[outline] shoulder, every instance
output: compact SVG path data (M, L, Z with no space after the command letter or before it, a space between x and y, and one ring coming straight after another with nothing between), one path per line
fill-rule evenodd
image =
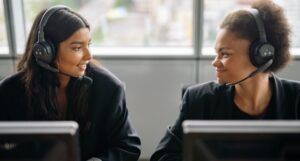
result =
M234 87L233 86L221 85L219 83L211 81L212 82L210 82L194 85L188 88L184 95L183 99L182 100L182 106L181 110L186 120L187 119L208 119L215 118L219 116L223 116L222 112L223 113L227 113L227 108L223 108L221 107L229 105L231 95L231 92Z
M107 69L104 67L100 66L100 67L93 64L90 64L89 66L89 70L87 75L93 79L93 85L92 83L93 88L107 88L111 89L120 88L124 88L124 84L120 79Z
M197 106L197 110L200 105L204 105L210 106L216 103L221 100L216 101L216 99L221 99L223 100L227 98L230 94L231 88L234 88L231 86L221 85L218 83L213 81L205 83L199 84L198 84L188 87L183 97L183 103L189 104L189 106Z
M194 85L187 88L187 92L186 93L191 97L193 97L197 98L205 96L207 97L211 97L216 95L220 93L221 92L228 90L230 88L229 86L221 85L218 83L214 81L210 81L210 82L203 83Z
M281 89L285 91L285 93L293 92L294 93L300 93L300 81L294 80L292 80L281 78L275 75L272 75L273 78L276 86L276 88L280 90L281 88L283 88Z
M2 106L4 107L6 106L11 108L15 107L12 105L18 103L23 99L24 95L25 91L25 86L22 82L22 77L21 73L16 73L18 74L14 74L3 79L0 83L0 96L1 108Z
M21 86L21 79L22 75L20 72L9 76L8 76L2 80L0 82L0 88L1 90L4 89L17 88L20 84Z

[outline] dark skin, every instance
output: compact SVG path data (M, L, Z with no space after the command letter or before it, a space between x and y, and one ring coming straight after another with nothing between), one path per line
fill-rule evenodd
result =
M216 70L216 74L218 81L222 84L235 82L244 78L252 72L256 70L256 67L252 65L249 56L250 41L246 39L242 39L238 37L232 32L225 29L221 29L218 34L215 47L217 54L216 58L212 63ZM240 110L250 115L259 115L263 113L267 107L271 99L272 93L271 85L269 81L269 73L263 73L261 72L246 80L241 83L235 85L235 90L234 101Z

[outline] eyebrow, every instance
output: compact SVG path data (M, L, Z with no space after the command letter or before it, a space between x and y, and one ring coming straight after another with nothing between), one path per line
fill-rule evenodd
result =
M225 50L230 50L230 48L226 47L222 47L217 50L215 47L215 51L219 52Z
M71 43L71 45L75 44L79 44L80 45L84 43L81 41L75 41Z
M85 43L82 41L73 41L71 44L71 45L76 44L81 45ZM90 38L89 43L91 43L91 39Z

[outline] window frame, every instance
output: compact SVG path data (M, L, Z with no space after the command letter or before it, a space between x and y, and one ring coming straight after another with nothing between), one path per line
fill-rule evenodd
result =
M6 6L4 0L2 2L3 7L4 21L4 22L6 33L5 33L7 41L7 46L5 47L0 47L0 57L7 57L8 54L9 56L9 40L8 35L9 37L8 32L9 34L8 29L8 24L7 26L9 18L7 17L6 10L7 7Z
M95 58L133 58L144 59L158 58L184 59L186 58L191 59L202 60L213 59L215 56L215 54L207 54L206 51L214 52L213 47L202 47L203 37L204 4L204 0L193 0L193 10L192 14L193 18L193 42L191 47L177 47L161 46L157 47L153 46L132 46L128 47L128 46L105 47L101 46L91 47L91 51L94 55ZM0 57L9 57L16 58L20 57L24 49L26 41L26 34L24 8L24 4L23 0L3 0L4 6L8 43L8 47L9 49L8 54L1 54ZM293 57L300 60L300 48L292 48Z
M10 57L14 59L17 57L17 53L22 53L25 46L26 39L25 38L25 24L23 6L23 1L21 0L13 0L15 1L7 0L3 0L4 10L6 28L8 44L8 54L4 53L6 54L1 55L1 57Z
M204 60L213 60L215 57L216 56L215 51L213 46L211 47L203 47L201 48L199 53L200 53L199 59ZM293 60L300 60L300 47L292 47L291 46L290 51L293 54L291 54L293 58ZM204 1L206 0L200 0L202 4L203 5L201 9L202 9L202 16L204 16ZM203 25L200 27L202 27L201 30L203 30ZM203 35L201 35L202 37L203 40ZM203 17L202 17L203 19L202 20L205 18ZM215 54L210 54L213 53ZM203 21L202 23L204 23ZM291 25L293 25L292 23Z
M104 46L91 46L91 53L93 53L93 56L97 58L116 58L120 57L125 58L123 57L134 58L164 58L168 57L173 58L191 58L196 57L195 47L193 45L189 47L183 47L161 46L114 46L110 47ZM193 13L197 10L195 5L193 5L194 3L198 1L199 0L192 0ZM193 32L195 33L196 28L195 27L195 23L193 22ZM194 35L193 37L192 44L200 44L196 42L195 43ZM198 18L195 18L194 13L193 16L193 21ZM16 54L19 56L20 54L21 53ZM23 17L25 17L24 14Z

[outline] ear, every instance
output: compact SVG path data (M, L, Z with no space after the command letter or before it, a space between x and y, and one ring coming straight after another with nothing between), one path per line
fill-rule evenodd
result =
M54 63L57 69L59 70L60 69L59 66L59 57L57 57L54 61Z

